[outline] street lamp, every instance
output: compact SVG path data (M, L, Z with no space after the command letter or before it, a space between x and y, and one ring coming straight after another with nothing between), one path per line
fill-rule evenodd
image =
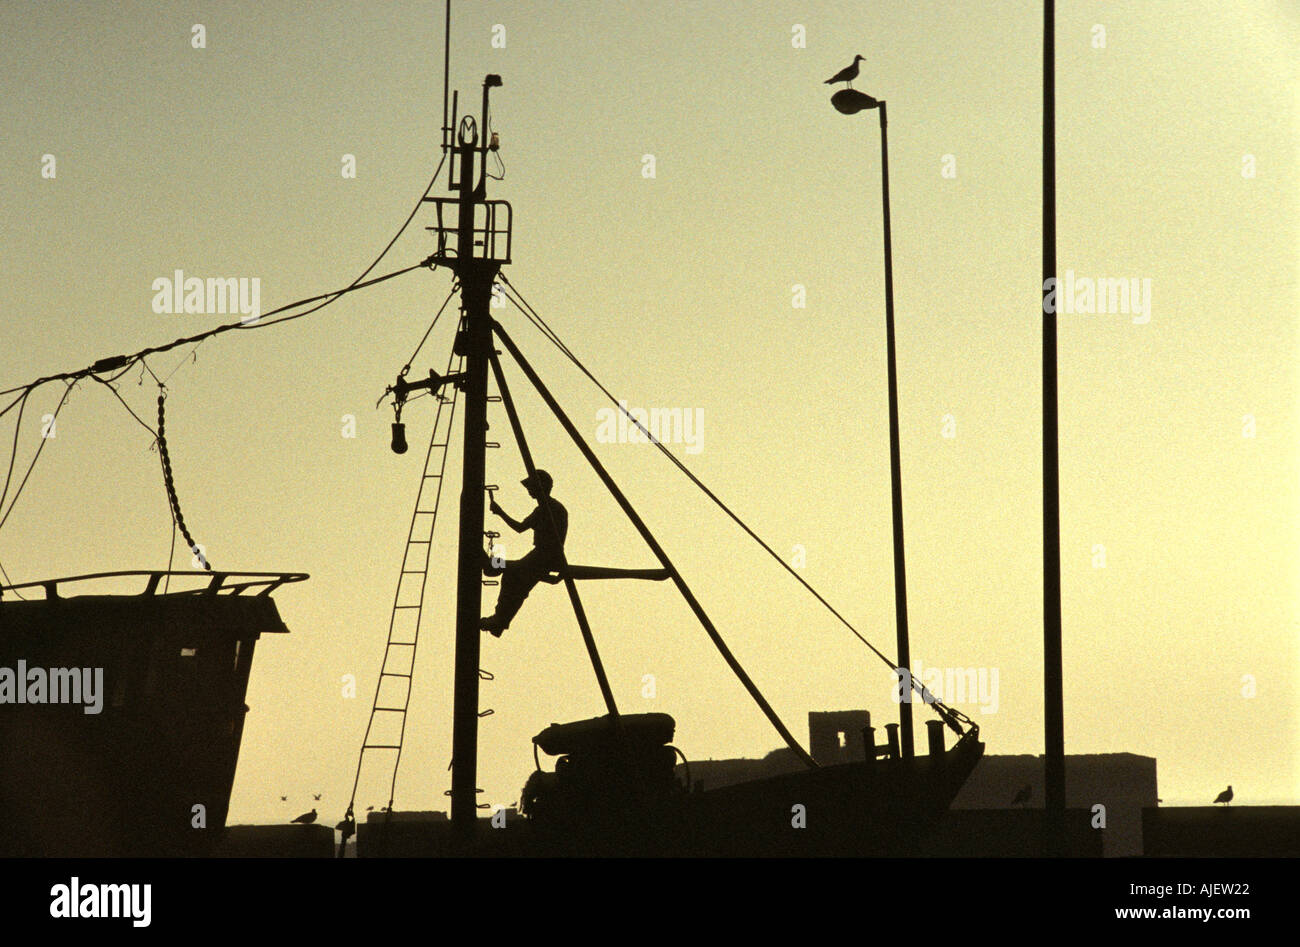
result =
M908 635L898 416L889 192L886 102L847 87L832 94L831 103L842 114L855 114L864 110L879 109L882 161L883 234L884 249L889 416L897 646L897 669L906 673L908 686L900 704L900 739L902 755L907 759L915 756L911 707L910 652Z

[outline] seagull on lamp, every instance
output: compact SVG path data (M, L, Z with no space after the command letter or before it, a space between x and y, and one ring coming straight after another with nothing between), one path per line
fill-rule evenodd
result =
M1227 789L1219 794L1214 801L1215 804L1222 803L1226 805L1230 804L1233 798L1233 790L1230 784Z
M859 61L864 60L866 58L857 54L851 64L838 72L831 79L825 80L825 84L834 84L840 82L846 82L846 88L852 88L851 82L859 76Z

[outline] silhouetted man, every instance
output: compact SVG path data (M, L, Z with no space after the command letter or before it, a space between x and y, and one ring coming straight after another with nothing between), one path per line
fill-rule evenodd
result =
M551 476L545 470L537 469L533 475L520 482L539 505L522 521L513 520L493 499L490 505L491 512L501 517L516 533L530 529L534 530L533 549L520 560L506 561L495 614L481 620L480 628L498 637L504 632L535 585L549 573L563 568L563 545L567 534L568 516L566 508L550 495L553 484Z

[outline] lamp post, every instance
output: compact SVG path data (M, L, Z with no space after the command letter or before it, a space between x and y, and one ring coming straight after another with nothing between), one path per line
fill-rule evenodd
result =
M906 587L897 394L889 191L886 102L847 87L838 91L831 97L831 104L843 114L854 114L861 111L875 109L879 111L882 161L883 240L884 248L890 451L897 647L897 670L906 673L907 686L900 703L900 740L902 757L909 758L915 756L911 706L910 655L907 618Z
M1043 454L1044 642L1045 814L1045 855L1065 856L1065 761L1064 738L1060 546L1059 454L1056 306L1049 305L1049 294L1056 291L1056 201L1054 25L1054 0L1044 3L1042 233L1043 304L1042 308Z

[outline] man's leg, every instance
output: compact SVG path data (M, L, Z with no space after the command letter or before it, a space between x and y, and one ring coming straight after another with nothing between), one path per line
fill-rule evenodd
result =
M481 627L497 636L508 627L532 589L549 570L549 566L529 553L523 559L507 563L502 578L495 614L483 620Z

